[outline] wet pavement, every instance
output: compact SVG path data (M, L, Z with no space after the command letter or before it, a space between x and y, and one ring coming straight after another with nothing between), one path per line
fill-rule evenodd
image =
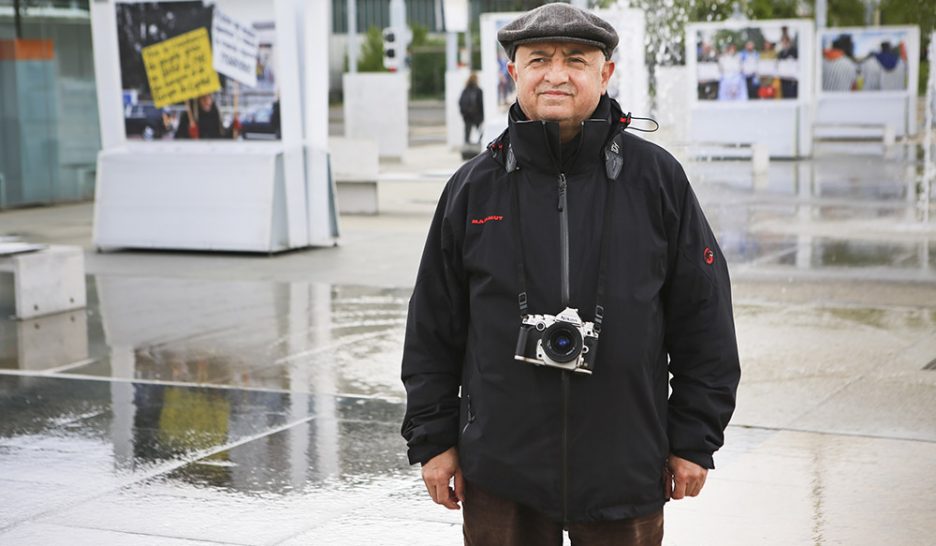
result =
M88 306L86 310L25 321L0 319L0 544L338 544L437 545L461 543L460 518L428 501L416 469L408 466L399 432L404 393L398 377L406 305L433 204L457 157L427 146L400 163L383 167L393 181L382 183L380 216L343 218L343 246L272 257L131 251L95 254L89 242L90 207L83 205L1 213L0 227L46 241L67 241L88 248ZM668 504L665 545L834 544L931 544L936 528L928 503L936 476L936 230L920 221L920 149L909 144L885 148L873 143L822 144L812 161L772 162L768 173L754 176L747 161L686 161L687 170L731 266L743 376L736 414L701 497Z

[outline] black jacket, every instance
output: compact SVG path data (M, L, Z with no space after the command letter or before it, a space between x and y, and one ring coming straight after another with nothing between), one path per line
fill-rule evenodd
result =
M494 494L526 504L559 521L615 520L648 514L663 507L663 463L670 452L710 468L733 410L740 373L731 306L728 269L680 164L660 147L625 132L617 103L604 96L592 119L585 121L573 155L560 151L558 124L516 119L523 116L515 106L507 129L485 152L461 167L447 184L432 223L409 308L402 367L408 402L401 434L408 440L410 463L424 462L456 444L465 478ZM518 184L522 235L530 313L555 315L561 311L559 182L560 167L567 180L570 264L570 304L587 321L594 320L602 214L609 184L615 184L604 322L594 374L587 376L517 361L514 357L521 316L518 304L517 244L511 210L511 184Z

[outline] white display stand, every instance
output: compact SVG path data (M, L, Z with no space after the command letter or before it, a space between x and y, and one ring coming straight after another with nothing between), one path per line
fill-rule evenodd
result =
M815 132L817 138L851 138L886 137L889 131L900 138L917 134L917 93L919 77L920 37L918 26L885 26L881 27L850 27L821 29L817 36L814 55L817 71L815 86L816 97ZM824 36L836 36L843 33L882 32L906 32L908 86L905 91L885 91L841 92L823 91L821 70L822 64L822 40Z
M218 0L213 3L227 15L249 21L273 19L275 26L275 71L281 110L281 141L269 142L216 141L156 142L128 141L125 136L115 0L98 0L91 3L92 33L103 151L98 158L94 236L94 243L99 249L112 247L271 252L317 245L334 245L338 238L337 213L327 151L327 62L317 62L319 53L327 59L327 17L323 17L319 4L296 0L276 0L272 7L247 0Z
M659 131L645 135L647 139L657 142L671 145L685 142L688 136L689 104L690 99L684 91L685 81L687 77L687 67L677 65L675 66L656 66L655 71L656 93L656 109L653 116L660 126Z
M345 137L353 139L369 139L377 141L380 157L401 159L408 146L408 98L409 86L407 73L348 73L343 75Z
M647 69L645 44L646 28L646 20L644 11L640 9L620 7L616 3L608 10L595 10L595 14L612 24L619 37L619 42L612 59L615 63L615 70L608 88L608 94L620 104L624 112L630 112L635 116L645 117L650 114L649 87L649 74Z
M481 64L482 68L479 78L479 82L482 89L485 115L483 142L491 141L507 128L507 109L498 104L498 74L499 70L498 55L503 55L503 51L497 40L497 31L502 27L524 13L520 12L502 12L500 13L484 13L480 15L481 53Z
M686 26L686 55L688 76L685 83L689 106L689 120L688 137L690 142L697 145L741 146L748 148L765 145L771 158L808 157L812 152L812 120L811 97L813 70L814 29L810 21L790 20L737 21L733 20L714 23L694 23ZM786 26L796 31L798 51L798 90L796 99L733 101L699 100L698 95L696 40L699 31L738 30L748 27L773 27Z
M459 68L455 70L446 71L445 78L445 114L447 134L447 144L450 149L458 151L464 143L464 121L461 115L459 105L459 99L471 72L468 68ZM488 104L484 104L486 114Z

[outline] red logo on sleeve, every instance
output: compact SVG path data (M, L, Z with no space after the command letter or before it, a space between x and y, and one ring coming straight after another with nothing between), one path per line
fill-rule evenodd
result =
M484 224L490 221L501 221L504 217L500 215L491 215L484 218L476 219L472 219L470 223L476 225L480 224Z
M713 264L715 258L714 253L709 247L706 247L703 254L705 263L709 265Z

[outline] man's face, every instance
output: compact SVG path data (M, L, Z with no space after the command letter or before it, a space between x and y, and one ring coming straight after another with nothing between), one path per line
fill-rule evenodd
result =
M508 64L508 70L516 83L518 101L522 110L530 119L560 122L560 128L573 129L590 116L597 106L601 95L605 92L614 69L614 62L606 61L602 51L595 47L569 42L538 42L517 46L514 62Z

